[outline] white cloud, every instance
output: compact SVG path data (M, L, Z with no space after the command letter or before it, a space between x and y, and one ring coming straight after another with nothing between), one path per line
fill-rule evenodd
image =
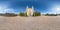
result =
M10 13L14 13L14 9L10 8L9 7L7 4L0 4L0 13L7 13L5 12Z

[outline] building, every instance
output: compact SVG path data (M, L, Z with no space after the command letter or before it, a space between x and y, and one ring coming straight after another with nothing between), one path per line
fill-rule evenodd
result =
M30 8L27 6L26 8L27 16L32 16L34 12L34 7L32 5L32 8Z

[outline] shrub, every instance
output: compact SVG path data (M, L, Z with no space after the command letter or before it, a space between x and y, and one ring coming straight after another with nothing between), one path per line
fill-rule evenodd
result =
M46 16L57 16L57 14L48 14L47 12Z
M9 16L9 17L13 16L17 16L17 14L11 13L6 13L1 15L5 16Z

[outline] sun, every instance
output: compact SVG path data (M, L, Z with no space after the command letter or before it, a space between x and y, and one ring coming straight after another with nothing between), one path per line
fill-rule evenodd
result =
M57 10L60 10L60 8L57 8Z

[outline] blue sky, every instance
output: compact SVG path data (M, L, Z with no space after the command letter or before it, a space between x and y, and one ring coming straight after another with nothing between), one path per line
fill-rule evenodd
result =
M60 0L0 0L0 13L7 13L5 12L10 13L14 13L25 12L26 10L26 6L29 6L30 9L33 5L34 7L35 12L36 11L40 11L40 12L45 14L46 13L60 13Z

